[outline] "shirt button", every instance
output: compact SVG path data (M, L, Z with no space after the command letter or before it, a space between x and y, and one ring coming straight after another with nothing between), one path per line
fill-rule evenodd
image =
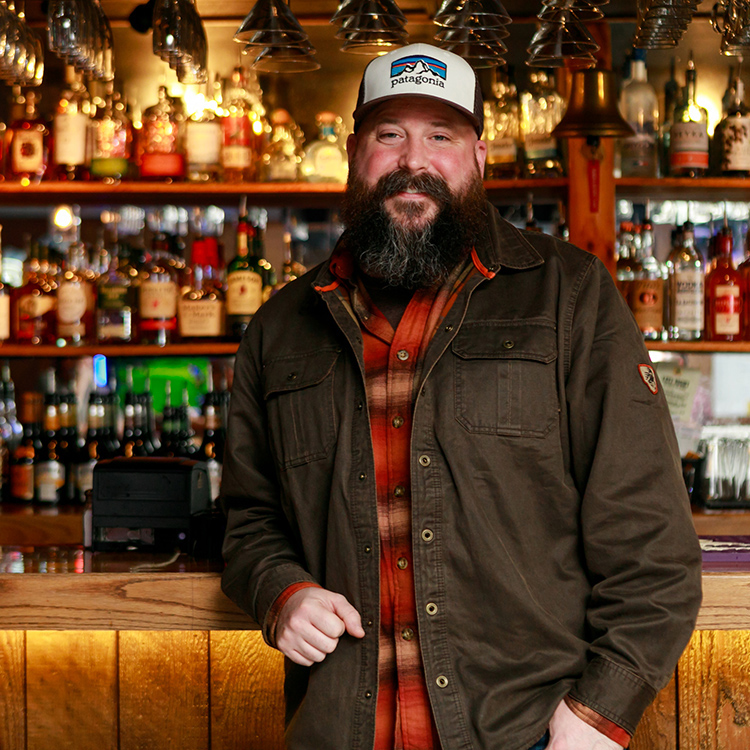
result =
M434 534L432 530L428 529L424 529L421 534L423 541L427 542L431 542L434 538Z
M395 497L403 497L405 494L405 489L404 487L399 485L395 487L393 493Z
M368 699L372 698L372 692L368 690L368 691L365 692L364 696L367 700Z
M409 354L407 350L403 349L402 349L397 352L397 358L402 361L405 361L409 359Z
M400 557L397 562L397 567L401 570L405 570L408 566L408 560L404 557Z
M368 475L364 472L363 472L359 474L359 480L362 481L366 480L367 476Z
M409 641L413 639L415 634L414 633L413 629L407 627L402 630L401 634L403 639L407 641Z
M505 340L502 345L505 349L510 349L514 348L515 344L515 342L511 340Z
M395 416L392 421L392 426L395 428L399 428L403 426L404 422L404 418L400 416Z
M420 465L424 467L426 467L430 465L431 461L430 457L426 455L421 455L418 459Z
M362 410L364 405L362 401L359 401L356 408L359 410Z
M373 548L369 545L365 545L364 550L364 552L368 554L371 553L372 549Z
M438 608L436 604L432 602L430 602L426 604L425 609L428 615L433 616L438 613Z
M436 679L436 683L439 688L445 688L448 686L449 682L447 677L443 675L439 675Z

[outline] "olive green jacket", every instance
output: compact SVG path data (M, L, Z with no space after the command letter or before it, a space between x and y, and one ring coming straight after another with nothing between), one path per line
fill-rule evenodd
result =
M524 750L542 735L558 702L568 694L632 732L646 707L668 680L692 632L701 598L699 546L693 529L671 419L637 326L604 266L593 256L546 235L518 231L492 211L487 241L475 249L492 278L474 274L428 346L414 407L411 458L414 575L420 640L431 703L444 750ZM367 635L360 640L344 635L334 653L310 669L287 663L287 744L293 750L370 750L373 745L378 673L379 554L375 480L359 326L333 291L324 291L333 279L326 263L281 290L255 315L237 355L221 496L228 513L223 590L267 631L267 614L277 596L292 583L311 580L342 594L360 611Z

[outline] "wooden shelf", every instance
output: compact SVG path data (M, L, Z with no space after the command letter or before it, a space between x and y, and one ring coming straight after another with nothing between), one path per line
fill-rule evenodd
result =
M0 505L0 545L18 546L83 545L83 508L71 506L47 506L4 503Z
M107 205L124 203L147 204L171 202L194 204L234 204L245 194L254 204L268 206L327 207L338 204L345 189L345 185L329 183L253 183L123 182L111 185L97 182L49 182L25 185L17 182L0 182L0 205L25 204L45 204L55 202L75 202L85 204ZM532 192L535 198L563 195L568 186L567 178L541 179L489 180L484 183L490 198L510 197L518 201L526 201L526 192Z
M649 178L630 177L615 179L616 198L646 198L702 201L711 200L735 200L746 201L750 200L750 178L725 178L717 177L695 178Z
M714 342L704 341L692 342L666 341L646 341L646 347L651 351L666 351L694 353L750 353L750 341L740 342Z
M236 354L239 344L235 342L188 344L179 343L161 347L153 345L125 344L75 346L58 347L53 345L27 345L3 344L0 348L0 358L70 358L100 354L111 357L144 357L167 356L232 356Z

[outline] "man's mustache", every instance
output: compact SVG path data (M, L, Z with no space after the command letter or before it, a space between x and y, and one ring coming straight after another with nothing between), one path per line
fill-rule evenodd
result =
M404 170L396 170L380 178L376 186L376 193L382 200L409 189L428 195L441 205L451 201L451 192L446 182L440 177L429 174L414 175Z

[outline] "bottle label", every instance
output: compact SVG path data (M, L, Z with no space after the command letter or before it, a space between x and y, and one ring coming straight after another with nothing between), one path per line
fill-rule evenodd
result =
M141 176L146 177L172 177L181 178L184 174L184 155L175 153L153 153L149 154L143 154L141 164Z
M0 342L10 338L10 296L6 294L0 294Z
M111 157L107 158L98 158L92 159L90 170L91 174L96 177L103 177L122 178L127 174L129 166L127 158L121 157Z
M172 319L176 317L178 292L177 285L173 282L161 282L143 281L140 286L140 315L142 319Z
M88 300L85 286L81 283L76 282L70 283L62 282L57 291L57 316L58 324L65 326L75 326L80 324L86 312Z
M224 335L224 323L225 319L224 304L221 300L183 300L179 301L179 321L180 335L184 337L220 337Z
M41 502L56 502L58 499L58 490L64 486L65 480L65 470L63 464L58 461L44 461L35 464L34 481L37 493L37 499Z
M200 122L188 121L186 128L186 145L189 164L206 165L218 164L220 159L222 135L220 123L215 121L209 122Z
M212 459L207 462L208 473L211 490L211 496L214 501L219 497L220 491L222 471L222 466L216 459Z
M622 140L620 145L621 151L621 170L623 176L656 176L657 168L657 150L655 137L647 133L642 133Z
M30 294L19 297L18 304L19 318L24 319L31 319L40 318L55 308L56 300L52 295L46 294Z
M715 333L721 335L739 335L740 331L741 299L741 291L739 286L733 285L717 285L714 290L713 311L713 328Z
M661 331L663 324L663 290L664 282L660 279L633 279L630 284L630 306L639 328L643 332Z
M243 169L249 167L251 163L252 152L250 146L234 145L224 145L222 152L222 162L224 167L230 169Z
M227 280L226 309L228 315L252 315L258 310L262 303L263 285L261 276L254 271L245 270L229 273Z
M297 178L297 170L298 166L296 162L282 157L280 158L272 158L268 164L266 174L267 181L295 181Z
M558 158L557 140L551 137L547 134L526 134L524 146L525 145L526 157L528 160L545 159L553 159Z
M722 169L726 171L750 171L750 117L727 117L722 127Z
M94 468L96 464L96 460L92 460L79 464L76 471L75 483L81 498L85 497L86 490L93 490L93 482Z
M22 129L14 130L11 152L11 165L13 173L41 173L44 168L44 152L43 131L33 128L28 130Z
M677 122L672 125L670 133L670 166L674 168L686 168L707 169L709 164L709 139L705 123L687 122Z
M489 164L508 164L515 163L517 159L518 151L516 140L510 136L503 138L498 138L487 141L488 152L487 159Z
M704 275L698 270L691 271L676 271L674 278L674 302L672 327L682 331L702 331L704 327L705 310L704 297Z
M316 175L319 178L338 180L345 178L346 155L334 145L323 145L317 149L313 159Z
M34 469L32 464L19 464L10 466L10 485L11 495L13 499L25 501L34 501Z
M76 166L86 164L87 158L88 128L91 120L83 111L73 114L61 114L55 115L53 123L54 131L54 152L53 156L55 164Z
M105 284L98 287L98 292L97 307L101 310L121 312L131 307L130 295L131 287Z

